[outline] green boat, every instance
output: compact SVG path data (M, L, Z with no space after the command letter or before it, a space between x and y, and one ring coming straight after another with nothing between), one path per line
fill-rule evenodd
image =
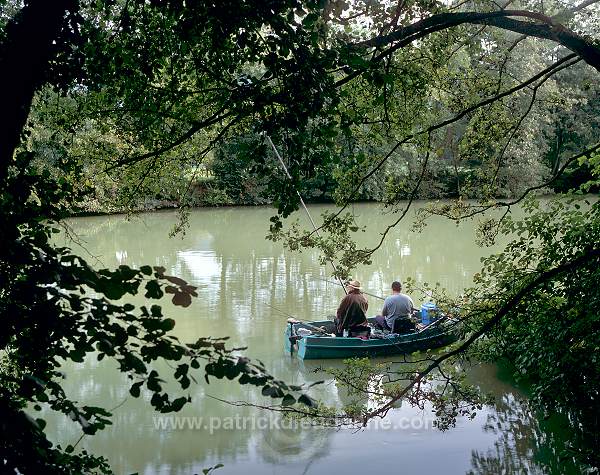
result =
M441 347L456 341L457 337L456 326L456 320L444 318L426 327L411 333L401 334L388 334L381 338L374 338L364 339L357 337L335 337L330 335L334 330L334 323L330 320L307 322L289 322L285 334L285 350L291 353L296 353L300 359L322 359L383 356L411 353ZM374 324L374 318L368 318L369 323Z

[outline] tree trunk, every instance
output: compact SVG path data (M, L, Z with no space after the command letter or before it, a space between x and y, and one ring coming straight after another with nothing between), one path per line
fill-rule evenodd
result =
M51 62L57 51L57 40L61 31L67 11L74 11L77 7L77 0L29 0L13 19L8 22L5 30L6 36L0 47L0 181L5 178L14 152L20 141L22 132L27 120L33 97L37 89L43 85L47 79Z

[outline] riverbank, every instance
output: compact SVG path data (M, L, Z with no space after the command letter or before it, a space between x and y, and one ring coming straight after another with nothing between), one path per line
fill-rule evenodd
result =
M69 217L107 216L114 215L129 215L155 211L208 208L253 207L273 206L273 202L263 199L254 198L250 199L244 198L232 199L224 190L210 186L210 180L203 180L201 185L195 186L190 199L186 202L169 198L151 197L139 198L136 202L130 201L127 205L117 202L108 202L102 203L96 199L81 202L80 209L70 211ZM321 197L317 199L304 199L307 204L314 205L335 205L334 200ZM416 196L413 201L434 200L448 200L457 199L459 196L451 196L442 195L433 197L428 196L422 197ZM354 204L362 204L366 203L384 205L383 201L373 198L363 198L350 202ZM549 189L535 190L536 195L542 197L550 197L556 195ZM513 199L517 196L500 196L496 199Z

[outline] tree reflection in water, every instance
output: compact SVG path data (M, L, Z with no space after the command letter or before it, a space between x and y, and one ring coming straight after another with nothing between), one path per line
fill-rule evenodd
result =
M489 412L483 430L498 437L493 447L485 451L473 450L471 458L472 468L467 474L472 475L525 474L580 474L585 472L585 468L576 465L574 459L567 455L568 439L573 436L573 430L565 416L556 415L545 420L530 409L527 400L521 392L509 384L502 385L502 392L498 392L498 380L494 381L490 378L484 378L479 385L484 391L491 391L502 396L497 399L492 411ZM480 376L492 374L496 371L474 371Z
M320 427L306 429L299 426L293 427L284 427L273 430L266 429L262 431L257 439L257 446L258 452L264 461L270 464L276 465L300 462L313 462L329 454L331 437L334 430L330 428Z
M501 381L494 366L478 365L467 370L472 382L498 398L497 405L484 408L474 421L460 420L457 429L442 433L434 428L423 430L375 430L357 433L325 429L320 433L293 429L273 430L156 430L152 419L156 414L142 401L128 400L115 411L114 425L92 438L84 438L78 446L108 456L116 473L190 473L224 462L229 473L253 474L264 473L366 473L375 465L379 472L428 473L580 473L569 460L559 459L569 433L562 422L546 421L539 423L523 402L524 396L512 384ZM193 211L190 218L191 232L183 239L169 239L167 234L177 219L172 211L141 215L128 222L119 216L83 218L69 221L73 231L81 236L86 250L79 250L99 267L113 267L123 263L134 267L150 262L164 267L198 287L199 297L189 309L177 309L175 334L186 341L205 335L231 335L232 346L248 346L247 355L264 361L275 376L295 385L328 379L326 384L314 387L315 397L329 405L352 405L369 404L347 393L318 370L318 366L334 367L339 363L302 361L283 353L285 317L271 307L308 320L319 320L335 310L344 291L318 278L326 275L315 253L292 254L264 238L271 208L231 209ZM478 270L483 251L465 237L473 234L472 225L457 227L445 221L431 221L427 232L417 236L402 228L381 249L372 265L361 269L357 276L371 293L383 293L393 279L414 276L417 281L439 282L456 294L469 284L473 273ZM65 387L76 399L87 404L116 406L128 398L127 384L113 368L92 358L66 369ZM202 383L189 388L194 402L177 415L185 417L254 417L258 414L249 408L232 408L206 396L259 404L264 401L259 392L230 382L216 381L208 386ZM71 421L48 418L48 430L55 441L65 444L77 441L82 433ZM375 205L361 204L354 207L369 230L379 228L387 217L379 217ZM429 407L421 413L402 404L390 413L390 419L433 418ZM370 300L370 308L375 314L380 308L380 301ZM313 206L315 216L325 207ZM394 448L394 457L389 457L390 446Z

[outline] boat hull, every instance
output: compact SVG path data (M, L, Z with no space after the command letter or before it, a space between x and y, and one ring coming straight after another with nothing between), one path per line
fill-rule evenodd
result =
M435 325L422 331L378 339L363 339L351 337L337 337L309 335L298 338L296 332L301 328L309 328L301 323L287 326L286 333L286 350L290 352L296 352L301 359L339 359L355 357L372 357L405 354L442 347L456 341L457 337L452 328L447 325ZM332 322L328 321L310 322L311 326L324 327L328 331Z

